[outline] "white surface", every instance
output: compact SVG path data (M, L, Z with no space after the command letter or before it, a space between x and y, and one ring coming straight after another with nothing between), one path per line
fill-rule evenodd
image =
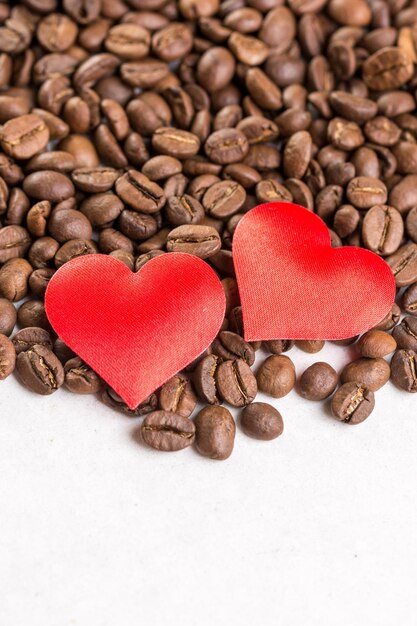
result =
M132 435L140 422L109 410L94 398L75 397L61 390L48 399L26 392L13 378L1 383L0 455L0 626L190 626L253 626L415 626L417 619L417 504L417 397L398 392L389 384L377 394L377 408L366 422L356 427L338 423L327 416L321 405L301 400L295 392L275 403L284 416L285 434L273 442L256 442L238 432L233 456L226 462L209 461L191 449L171 454L157 453L138 444ZM328 345L319 355L306 355L295 349L291 354L299 368L320 359L339 365L349 358L346 349Z

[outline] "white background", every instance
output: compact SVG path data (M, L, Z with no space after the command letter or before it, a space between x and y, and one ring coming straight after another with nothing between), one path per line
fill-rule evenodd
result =
M27 392L12 378L1 384L0 452L0 626L224 626L258 625L263 626L415 626L417 622L417 396L400 392L390 384L377 393L375 411L364 424L351 427L331 419L324 404L300 400L295 391L275 404L284 417L285 433L274 442L257 442L238 431L233 456L226 462L209 461L190 449L176 453L158 453L138 443L134 434L141 421L114 412L92 397L74 396L62 390L47 398ZM306 355L294 348L290 354L301 372L304 366L323 359L339 367L350 358L348 349L328 345L319 355Z

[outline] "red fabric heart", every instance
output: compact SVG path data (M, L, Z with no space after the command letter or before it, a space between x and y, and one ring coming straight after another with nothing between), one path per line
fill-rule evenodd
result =
M331 248L329 230L319 217L306 209L291 203L268 203L255 208L246 214L239 223L233 238L233 257L240 295L245 333L245 338L251 341L275 339L341 339L357 335L376 325L390 310L395 298L395 281L391 270L385 261L372 252L356 247Z
M201 354L211 343L217 334L224 318L225 298L221 282L208 264L196 257L186 254L169 253L154 258L135 274L126 265L110 256L102 255L89 255L76 258L65 264L55 273L48 286L45 298L47 316L57 334L123 398L130 408L134 408L163 383Z

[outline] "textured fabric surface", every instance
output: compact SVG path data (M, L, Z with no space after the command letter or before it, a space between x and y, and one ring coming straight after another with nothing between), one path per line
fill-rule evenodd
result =
M202 353L213 341L222 324L225 308L225 296L220 280L208 264L196 257L186 254L169 253L152 259L138 273L134 273L120 261L108 255L89 255L76 258L62 266L54 275L49 284L45 299L46 313L56 333L118 393L132 409L163 383Z
M257 207L248 212L239 223L233 238L233 257L240 295L246 339L251 341L277 339L341 339L351 337L369 329L381 321L391 308L395 297L395 281L391 270L385 261L370 251L355 247L331 248L329 231L324 223L318 216L304 208L290 203L268 203Z

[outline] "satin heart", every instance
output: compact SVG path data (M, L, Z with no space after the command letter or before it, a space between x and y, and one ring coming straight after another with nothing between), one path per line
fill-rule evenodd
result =
M290 203L268 203L254 208L243 217L236 228L233 240L233 259L239 288L246 339L252 341L275 339L342 339L362 333L377 324L389 311L395 299L395 281L391 270L385 261L372 252L356 247L331 248L328 228L318 216L304 208Z
M134 408L163 383L200 355L214 340L223 321L225 308L225 297L221 282L208 264L196 257L186 254L169 253L154 258L135 274L123 263L108 255L89 255L76 258L63 265L53 276L48 286L45 298L47 316L56 333L122 397L130 408Z

